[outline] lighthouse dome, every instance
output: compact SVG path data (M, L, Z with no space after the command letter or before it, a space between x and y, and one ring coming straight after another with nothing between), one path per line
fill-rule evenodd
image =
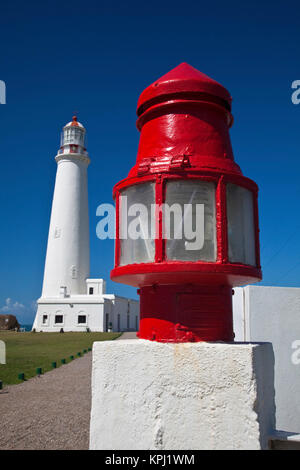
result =
M78 123L77 117L75 114L72 119L72 121L68 122L64 127L64 128L69 127L78 127L84 129L84 127L79 121Z

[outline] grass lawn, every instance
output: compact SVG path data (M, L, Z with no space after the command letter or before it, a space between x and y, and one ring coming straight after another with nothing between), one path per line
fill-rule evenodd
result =
M83 354L83 350L92 347L93 342L98 341L113 340L120 336L120 333L67 333L35 333L27 332L21 333L6 331L8 332L0 332L0 340L4 341L6 345L6 365L0 364L0 380L5 384L16 384L22 382L18 378L18 373L24 373L26 379L30 378L36 375L36 368L41 367L44 373L52 369L51 362L56 362L58 367L62 365L61 360L65 359L67 363L71 361L70 356L73 355L76 361L78 351Z

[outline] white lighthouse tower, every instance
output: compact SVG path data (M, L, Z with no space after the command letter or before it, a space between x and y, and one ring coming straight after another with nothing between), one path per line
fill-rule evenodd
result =
M55 158L57 165L57 170L52 209L49 233L42 296L51 297L58 296L62 288L67 295L86 294L86 280L89 275L89 228L88 205L87 176L87 168L90 162L85 146L85 129L78 121L75 115L72 121L63 128L60 150Z
M105 293L105 281L101 279L89 279L90 271L89 228L87 171L90 161L85 145L86 130L75 115L70 123L64 125L61 137L61 146L55 158L57 165L57 169L47 247L42 294L38 302L38 307L33 329L37 331L87 331L113 331L136 330L138 326L139 314L139 305L137 301Z

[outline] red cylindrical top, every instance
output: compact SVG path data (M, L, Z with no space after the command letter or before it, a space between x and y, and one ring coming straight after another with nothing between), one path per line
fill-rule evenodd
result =
M240 168L234 161L229 134L229 128L232 124L233 120L231 113L231 97L227 90L221 85L184 62L162 77L144 90L138 101L137 111L138 117L137 126L141 133L137 157L137 167L145 158L152 159L151 172L162 171L164 164L168 165L170 160L180 155L187 155L192 168L203 170L217 169L225 173L232 173L241 174ZM128 176L134 176L138 173L138 169L134 167Z
M117 211L116 262L110 277L114 280L140 288L141 304L139 337L160 341L166 341L233 340L231 295L233 287L261 280L257 196L258 188L253 181L243 176L239 167L234 160L229 133L233 120L231 113L231 96L223 86L186 63L182 63L145 89L140 95L137 108L137 126L141 133L136 162L128 176L114 187ZM182 252L184 244L180 245L177 252L172 252L173 239L164 237L164 213L162 207L168 200L186 206L181 192L186 182L198 188L211 188L201 197L206 208L208 230L204 237L204 245L212 242L215 252L206 257L201 251L186 257ZM126 217L122 196L130 193L132 188L133 202L155 204L155 239L150 237L153 243L138 244L138 239L128 244L120 229ZM153 189L147 193L149 198L139 196L150 185ZM139 222L145 232L148 218L144 218ZM183 216L181 225L186 224ZM194 200L192 195L187 201ZM140 201L133 198L141 197Z

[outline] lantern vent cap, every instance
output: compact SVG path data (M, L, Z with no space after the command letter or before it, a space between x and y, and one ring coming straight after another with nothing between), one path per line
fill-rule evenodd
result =
M69 127L77 127L83 129L85 129L83 125L79 122L78 123L77 117L75 114L72 119L72 121L68 122L64 127L64 128Z
M228 91L219 83L193 67L186 63L182 63L176 67L147 87L141 94L138 101L137 110L137 114L141 115L144 111L143 107L147 107L146 103L153 100L161 98L165 95L175 95L181 93L200 93L216 97L223 101L226 107L230 110L232 99Z

